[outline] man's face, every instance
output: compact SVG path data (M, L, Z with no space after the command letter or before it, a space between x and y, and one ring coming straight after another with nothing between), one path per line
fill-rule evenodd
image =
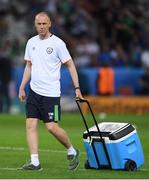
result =
M37 31L40 36L46 37L47 36L49 32L49 28L51 27L51 22L48 16L44 15L37 15L35 19L35 26Z

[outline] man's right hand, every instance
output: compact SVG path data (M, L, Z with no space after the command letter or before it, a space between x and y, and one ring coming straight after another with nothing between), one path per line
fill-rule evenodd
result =
M19 89L19 98L21 102L25 102L26 96L25 90L23 89Z

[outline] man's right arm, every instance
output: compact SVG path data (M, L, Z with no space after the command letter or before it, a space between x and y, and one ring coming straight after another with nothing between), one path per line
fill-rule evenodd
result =
M24 72L21 84L19 90L19 98L21 102L24 102L26 98L25 88L27 83L30 79L31 75L31 67L32 65L30 61L27 61L26 64L24 71Z

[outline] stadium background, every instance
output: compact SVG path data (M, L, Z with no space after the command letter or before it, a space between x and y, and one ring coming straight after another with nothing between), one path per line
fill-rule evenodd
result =
M42 11L47 11L51 17L52 21L52 25L51 32L60 37L65 41L77 67L79 75L81 87L84 95L91 96L101 96L98 91L98 86L97 81L101 67L106 66L111 67L115 74L114 79L114 92L108 97L115 96L125 96L126 98L132 96L148 96L149 92L144 93L142 90L142 78L149 67L149 53L148 49L149 45L149 12L149 2L146 0L111 0L105 0L101 1L97 0L60 0L41 0L23 1L15 0L11 1L7 0L0 0L0 69L1 85L0 106L1 112L6 112L15 113L23 111L23 106L18 102L17 95L23 72L24 64L23 60L25 44L30 37L36 34L33 24L35 13ZM69 104L65 109L68 110L75 110L75 104L70 106L71 98L74 94L72 83L69 74L64 66L62 69L62 77L61 81L62 85L62 94L64 98L64 104ZM146 78L147 84L149 81L148 74ZM146 103L142 105L148 108L148 104ZM8 87L8 94L5 92Z
M149 179L149 146L148 142L149 136L148 130L149 124L148 117L149 101L148 90L145 95L142 91L142 78L149 66L149 54L148 50L149 36L149 0L31 0L27 1L13 0L0 0L0 178L5 179L54 179L58 178L63 179L128 179ZM15 171L27 160L28 154L29 156L25 138L25 123L24 108L24 104L21 104L17 98L18 90L22 77L24 66L23 58L25 45L28 39L36 33L33 25L34 15L40 11L46 11L50 14L53 24L51 31L62 38L67 44L78 70L81 87L86 98L90 100L98 122L104 121L111 122L127 122L133 124L137 129L143 148L145 160L145 164L134 173L122 171L100 170L84 170L84 164L86 157L82 141L82 135L85 130L81 117L75 104L74 90L72 84L68 71L64 66L62 69L62 107L64 111L60 124L68 133L72 141L81 151L80 166L76 172L68 172L66 158L65 149L51 136L46 132L43 122L39 127L40 152L41 162L44 169L42 172L33 172ZM105 64L112 68L115 74L114 83L114 91L112 95L103 96L98 93L97 82L101 67L105 66ZM89 128L93 123L90 114L86 114L89 124ZM84 111L89 111L84 105ZM78 112L71 113L73 110Z

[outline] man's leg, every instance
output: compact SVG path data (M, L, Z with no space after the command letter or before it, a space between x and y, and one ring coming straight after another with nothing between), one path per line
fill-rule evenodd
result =
M38 156L38 134L37 129L38 123L38 119L32 118L28 118L26 121L26 133L28 146L31 158L29 163L24 165L22 168L22 169L27 170L37 170L41 169Z
M65 129L60 128L58 124L59 123L51 122L49 123L45 123L48 130L51 134L55 136L58 141L63 145L64 145L67 150L67 155L68 153L67 157L69 161L69 168L70 170L74 170L78 167L79 163L79 151L73 148L73 147L70 141L68 136L64 130Z
M63 129L58 126L58 123L50 122L51 123L46 123L46 126L49 132L56 137L57 140L68 149L71 147L71 144L69 139L66 133Z
M26 133L27 141L29 149L30 154L38 154L38 134L37 129L38 123L38 119L30 118L29 117L26 121Z

